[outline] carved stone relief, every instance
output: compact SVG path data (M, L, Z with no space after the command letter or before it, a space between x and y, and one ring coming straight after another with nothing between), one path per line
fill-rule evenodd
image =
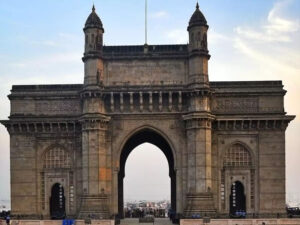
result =
M81 110L79 101L63 101L52 100L48 101L37 101L35 105L35 110L37 114L76 114L81 113Z
M256 98L218 98L213 101L213 112L218 113L241 113L245 112L249 113L258 112L258 99Z

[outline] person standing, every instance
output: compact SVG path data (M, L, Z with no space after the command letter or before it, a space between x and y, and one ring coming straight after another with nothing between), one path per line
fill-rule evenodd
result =
M8 214L6 217L6 224L9 225L10 223L10 216Z

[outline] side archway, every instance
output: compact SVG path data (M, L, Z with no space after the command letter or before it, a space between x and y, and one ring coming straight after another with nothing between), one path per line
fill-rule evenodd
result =
M239 213L241 214L246 212L246 202L245 189L243 184L239 181L234 181L231 186L230 201L230 215L233 215L236 216L238 212Z
M50 213L51 219L61 219L65 218L66 214L65 207L65 197L64 190L63 186L59 183L55 183L52 187L51 189L50 204Z
M144 128L137 131L129 137L123 146L121 150L120 157L120 161L118 177L118 213L120 218L124 218L124 212L123 214L124 204L124 187L123 183L125 175L125 167L127 158L134 148L144 143L148 143L152 144L156 146L163 152L167 159L169 167L169 176L171 180L171 205L172 211L176 212L176 184L175 161L175 157L171 146L167 140L160 133L153 129L149 128Z
M75 206L74 189L74 182L73 159L71 152L62 145L58 144L52 144L40 155L41 159L39 163L40 171L40 187L41 185L40 199L41 205L40 205L43 216L49 217L53 219L57 219L65 217L69 214L74 213Z
M231 216L235 216L240 213L250 213L254 212L255 208L255 158L253 153L247 145L243 143L239 142L234 142L229 145L222 154L221 167L221 183L220 185L221 209L227 211Z

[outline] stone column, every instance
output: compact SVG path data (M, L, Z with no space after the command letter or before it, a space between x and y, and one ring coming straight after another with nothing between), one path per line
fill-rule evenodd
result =
M199 214L202 216L214 214L216 210L214 205L213 196L211 192L212 187L211 172L212 168L211 161L211 122L214 118L210 113L209 100L209 96L203 96L198 93L193 93L190 97L189 111L191 112L183 117L186 123L187 151L188 154L187 159L188 170L187 168L187 189L188 193L186 197L186 202L187 204L184 212L186 216L191 216L194 214Z
M108 197L109 192L107 190L109 183L107 182L111 182L111 170L107 164L107 149L106 142L107 128L108 118L102 117L104 118L86 118L82 120L82 135L83 139L82 144L82 162L83 184L83 194L81 200L81 204L79 217L84 218L88 217L92 214L94 218L109 218Z
M107 141L108 129L108 123L110 118L105 115L105 109L102 96L97 94L100 88L94 87L94 91L90 86L88 90L84 90L83 97L83 114L81 118L82 128L82 167L83 191L81 199L79 218L88 218L91 214L95 218L101 219L102 218L109 218L108 197L110 195L111 169L107 159L110 155Z

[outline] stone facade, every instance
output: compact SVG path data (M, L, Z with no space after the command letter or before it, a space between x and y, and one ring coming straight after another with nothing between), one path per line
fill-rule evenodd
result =
M11 104L11 112L9 120L1 121L6 127L10 135L11 179L11 200L12 214L27 217L50 217L51 196L54 184L58 184L63 191L65 212L68 217L85 218L108 218L119 213L122 217L123 203L123 183L125 162L132 149L141 143L149 142L158 146L166 156L169 162L171 183L171 202L173 210L188 217L196 214L227 217L231 211L233 183L238 182L243 188L245 210L248 216L272 216L285 213L285 131L289 123L295 117L286 115L283 107L285 92L281 81L219 82L208 82L208 61L210 57L207 46L207 38L208 25L198 6L188 25L189 45L103 46L103 37L104 31L101 20L93 10L85 25L84 85L14 85L9 96Z

